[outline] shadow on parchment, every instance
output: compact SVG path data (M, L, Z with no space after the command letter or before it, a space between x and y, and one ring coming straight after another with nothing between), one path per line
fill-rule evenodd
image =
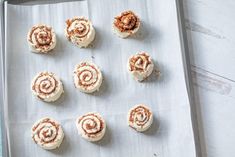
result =
M70 147L70 143L68 139L68 137L67 139L65 135L64 138L59 148L57 148L53 150L47 150L54 154L58 155L63 156L68 152L71 152L72 151L72 147Z
M157 28L151 26L148 22L142 21L141 20L141 24L139 30L134 34L127 38L130 39L137 40L143 42L141 41L146 40L151 41L153 37L155 39L156 37L160 38L160 33L157 29Z
M112 136L110 131L108 127L106 125L106 131L104 136L100 141L94 142L93 143L100 146L105 146L110 144Z
M155 118L155 116L153 116L153 122L149 129L142 133L149 136L153 136L157 134L159 129L160 125L159 119Z

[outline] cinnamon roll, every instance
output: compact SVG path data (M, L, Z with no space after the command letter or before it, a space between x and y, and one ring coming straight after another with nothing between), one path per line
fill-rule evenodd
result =
M71 19L68 19L66 22L65 35L68 40L81 48L82 47L86 47L94 40L95 36L95 30L91 22L87 19L83 17L75 17Z
M78 133L85 139L89 141L95 142L93 141L99 141L104 136L106 129L106 125L105 120L101 117L99 113L88 113L84 115L78 118L77 117L76 124L78 131Z
M154 64L151 58L148 53L144 52L141 52L137 54L130 57L128 61L128 70L133 76L136 80L141 81L142 81L148 77L153 72Z
M87 93L91 93L99 90L100 87L102 83L102 78L103 80L102 74L100 70L94 63L88 62L81 62L80 64L76 65L74 72L74 81L75 87L79 89L81 91Z
M37 144L43 148L47 150L51 150L59 147L62 142L64 137L64 133L59 123L54 120L50 118L46 117L41 119L34 124L31 130L31 136L33 141Z
M32 82L31 87L33 94L36 96L40 99L47 102L52 102L57 100L61 95L64 91L63 89L63 85L59 78L53 73L49 72L41 72L35 76Z
M44 24L40 24L33 26L29 31L27 36L27 40L29 45L29 47L32 52L41 53L47 53L51 50L56 46L56 35L52 27L48 26Z
M115 17L112 27L114 33L118 35L119 37L124 38L125 38L131 35L136 33L139 29L140 25L140 20L139 18L134 12L130 11L125 11L120 14L120 15Z
M137 131L142 132L147 130L151 125L153 121L153 115L150 109L146 106L142 104L136 106L132 108L131 108L128 114L128 125Z

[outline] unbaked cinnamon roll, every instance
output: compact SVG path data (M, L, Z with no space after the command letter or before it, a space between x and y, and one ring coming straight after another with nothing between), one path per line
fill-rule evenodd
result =
M137 131L142 132L147 130L151 125L153 121L153 115L150 109L146 106L142 104L136 106L132 108L131 108L128 114L128 125Z
M50 118L46 117L41 119L34 124L31 130L32 138L33 141L37 144L43 148L47 150L51 150L59 147L62 142L64 137L64 133L59 123L54 120Z
M152 73L154 66L154 64L151 58L148 53L144 52L141 52L137 54L130 57L128 61L128 70L133 76L136 80L141 81L142 81L148 77Z
M47 102L52 102L57 100L61 95L64 91L63 89L63 85L59 78L53 73L49 72L41 72L35 76L32 82L31 88L34 95L38 97L40 99Z
M118 35L119 37L124 38L125 38L131 35L136 33L139 29L140 25L140 20L138 16L133 13L135 12L129 11L125 11L120 14L120 15L115 17L112 27L114 33Z
M66 22L65 35L69 41L73 43L81 48L82 47L86 47L94 40L95 36L95 30L91 22L87 19L83 17L75 17L71 19L68 19Z
M99 141L104 136L106 129L106 125L105 120L101 117L99 113L88 113L84 115L78 118L77 117L76 124L78 131L78 133L85 139L89 141L95 142L93 141Z
M102 83L102 78L103 80L102 74L99 68L94 63L88 62L81 62L80 64L76 65L74 72L74 81L75 87L79 89L81 91L87 93L91 93L99 90L100 87Z
M29 47L32 52L41 53L47 53L51 50L56 46L56 35L52 27L48 26L44 24L40 24L33 26L29 31L27 36L27 40L29 45Z

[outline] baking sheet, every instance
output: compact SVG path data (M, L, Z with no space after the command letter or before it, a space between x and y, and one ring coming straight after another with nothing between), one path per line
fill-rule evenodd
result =
M124 0L118 1L98 0L96 1L85 1L61 3L46 5L15 5L7 4L7 40L6 55L7 101L7 118L10 152L12 157L39 156L75 156L88 156L88 155L105 157L120 156L157 156L164 157L172 156L181 157L196 156L192 127L189 102L184 75L182 56L180 46L175 0L167 0L163 2L159 0L150 1ZM45 151L33 143L30 136L30 129L34 122L44 116L50 116L61 123L65 133L65 138L60 148L53 151ZM62 79L65 89L65 94L56 103L44 103L33 97L30 88L31 81L35 74L45 70L54 72ZM100 91L92 95L79 92L73 85L72 73L74 66L82 60L92 60L102 69L104 80ZM80 49L67 41L64 36L65 19L82 15L88 17L93 23L96 30L96 38L92 46L86 49ZM36 54L29 52L26 38L27 32L31 26L38 23L45 23L50 25L56 30L58 42L53 54L45 55ZM91 143L84 140L77 134L75 123L77 116L90 111L97 111L101 113L107 122L108 127L107 132L103 140L97 143ZM126 64L129 56L141 50L147 51L152 57L161 73L160 77L153 73L149 79L142 83L136 82L127 72ZM131 9L140 16L143 24L141 30L136 36L126 39L121 39L112 34L111 27L113 17L126 9ZM129 108L138 103L144 103L151 107L155 116L153 126L146 133L138 133L127 126L126 117Z

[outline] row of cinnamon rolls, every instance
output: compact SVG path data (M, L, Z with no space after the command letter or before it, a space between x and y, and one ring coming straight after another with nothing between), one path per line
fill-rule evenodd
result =
M95 36L95 29L92 24L90 20L89 20L84 17L75 17L71 19L68 19L66 22L65 35L68 40L79 47L86 47L94 40ZM34 26L29 30L27 37L27 40L31 51L38 53L47 53L56 47L56 34L53 28L50 26L43 24L39 24ZM113 21L112 30L120 37L125 38L135 33L139 30L140 25L140 21L137 15L136 15L131 11L127 11L123 12L118 16L114 18L114 23Z
M60 98L60 97L64 91L63 88L63 84L59 77L54 74L55 73L49 72L39 72L33 79L31 86L32 91L35 96L42 100L47 102L51 102L55 101ZM88 62L84 61L77 65L76 66L74 72L73 79L74 77L74 83L75 87L79 89L81 92L88 93L92 93L99 90L103 81L103 77L101 71L97 65L91 62ZM145 52L142 52L137 54L130 57L128 61L128 70L136 80L141 81L145 79L152 73L154 66L153 62L150 56Z
M31 89L33 94L40 99L46 102L53 102L60 98L63 92L64 94L63 84L59 77L53 73L45 71L46 72L41 72L36 75L33 79L31 85ZM74 72L74 84L76 88L85 93L91 93L96 91L99 90L103 80L102 74L100 70L94 63L90 62L81 62L80 64L76 65Z
M32 140L37 144L43 148L49 150L51 150L59 147L62 142L64 137L64 133L62 128L60 124L55 120L51 118L47 117L41 119L34 124L31 130L32 135ZM99 113L95 112L91 112L77 118L76 122L76 126L79 134L85 139L92 142L98 141L102 139L105 134L106 130L106 123L104 119ZM151 125L153 121L153 115L150 109L146 106L142 104L135 106L129 110L127 120L129 126L139 132L142 132L147 130Z

